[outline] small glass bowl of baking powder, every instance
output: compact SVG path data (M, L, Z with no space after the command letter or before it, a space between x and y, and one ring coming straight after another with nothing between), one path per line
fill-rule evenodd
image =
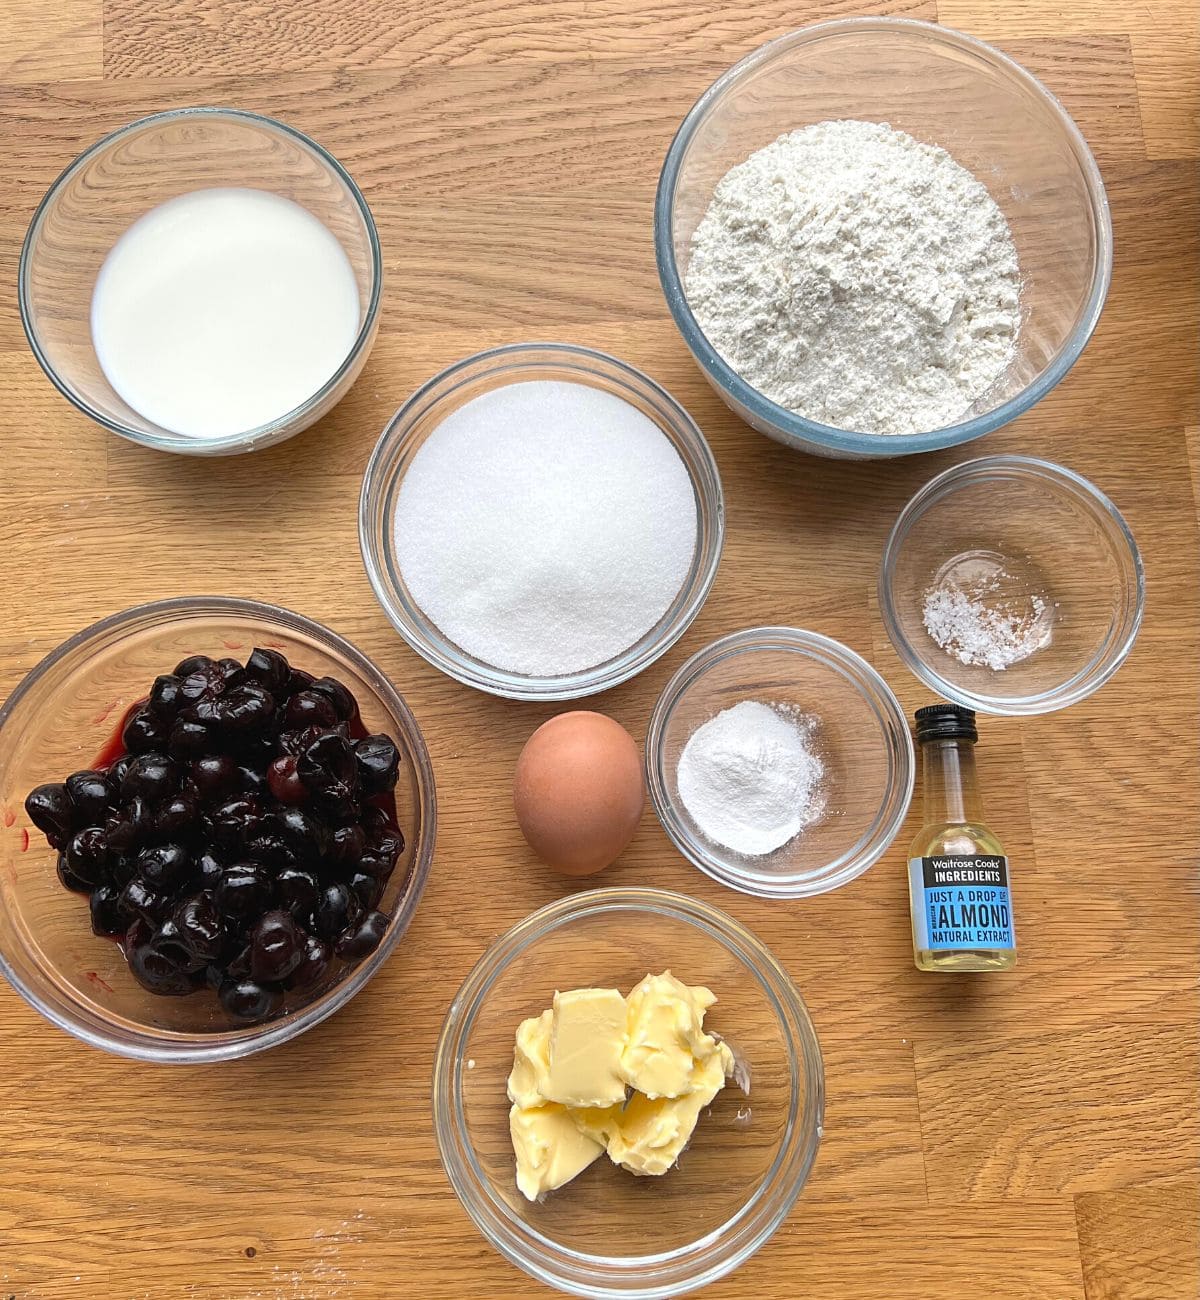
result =
M623 887L578 892L537 910L494 942L471 971L448 1008L435 1056L432 1085L433 1115L439 1153L450 1184L481 1233L501 1255L536 1279L569 1294L602 1300L674 1297L727 1276L768 1241L785 1220L808 1181L822 1136L824 1077L820 1048L804 1002L788 974L760 939L727 914L699 900L657 889ZM708 985L718 998L704 1025L729 1043L740 1069L702 1117L676 1166L661 1177L635 1177L603 1158L572 1181L532 1203L518 1192L506 1089L517 1025L551 1002L556 990L585 986L629 988L645 975L668 969L683 981Z
M1031 715L1057 710L1091 695L1117 671L1133 647L1143 616L1145 586L1142 560L1129 526L1112 502L1092 484L1068 468L1033 458L1005 454L965 462L935 477L911 499L899 516L884 551L879 579L879 604L885 627L900 657L918 678L945 698L979 711L1004 715Z
M848 647L817 633L787 627L756 627L717 639L686 662L665 687L651 715L645 746L647 784L657 814L671 840L694 865L728 887L763 897L794 898L826 893L859 877L885 852L902 827L914 786L914 749L905 714L891 689L873 667ZM771 805L778 807L777 772L797 753L786 744L788 730L801 738L803 755L815 760L819 774L814 784L803 761L795 768L796 800L807 805L802 816L781 831ZM694 766L697 747L709 769L689 787L689 765ZM703 744L714 728L725 730L716 744Z
M782 36L749 53L703 92L682 123L663 163L655 204L654 231L658 271L668 308L705 377L725 403L754 429L787 445L820 455L854 459L902 456L966 443L1013 421L1042 399L1070 370L1094 331L1107 295L1112 267L1111 219L1102 177L1084 138L1059 101L1032 74L994 47L936 24L906 19L872 17L826 21ZM855 121L883 124L942 149L983 184L1009 225L1020 273L1020 319L1015 358L999 378L950 424L925 432L879 434L838 427L774 402L743 378L708 339L685 292L695 235L718 185L731 169L781 136L819 123Z

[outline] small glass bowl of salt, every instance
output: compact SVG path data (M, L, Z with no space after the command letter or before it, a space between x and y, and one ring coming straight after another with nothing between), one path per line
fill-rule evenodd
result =
M817 633L786 627L755 627L718 639L688 660L665 687L651 715L645 747L647 782L654 807L670 839L695 866L729 887L762 897L795 898L825 893L857 878L882 856L901 829L914 789L914 750L905 715L892 691L874 668L847 646Z
M899 516L884 551L879 580L879 602L882 619L899 656L918 678L943 697L978 711L1002 715L1031 715L1058 710L1091 695L1117 671L1133 647L1142 619L1145 591L1142 561L1130 528L1113 503L1091 483L1071 470L1041 459L1001 454L963 463L935 477L911 499Z

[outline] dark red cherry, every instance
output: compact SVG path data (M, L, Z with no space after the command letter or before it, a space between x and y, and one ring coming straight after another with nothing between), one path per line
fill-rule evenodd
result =
M318 936L333 942L348 928L356 924L363 910L359 900L346 883L334 882L325 886L320 892L313 916L314 928Z
M313 684L315 680L314 675L300 668L292 667L290 671L285 693L290 695L305 690Z
M244 798L235 798L217 806L209 815L209 819L213 836L220 846L235 848L244 844L255 834L261 819L260 810L256 801Z
M195 654L187 657L179 662L173 670L173 675L181 679L187 678L193 673L209 669L215 666L214 661L211 657L203 654Z
M357 897L363 908L369 910L375 907L382 896L385 885L384 881L363 871L355 871L349 878L347 882Z
M315 693L325 695L333 704L338 720L349 721L358 713L357 703L354 696L344 684L330 676L324 676L312 682L308 689Z
M337 723L338 717L334 706L327 696L308 690L302 690L293 695L286 705L283 717L284 726L288 729L299 729L312 726L328 728Z
M169 948L160 949L151 942L135 945L127 950L128 965L135 978L150 991L158 995L178 996L190 993L196 986L190 976L172 959Z
M178 932L180 942L198 968L218 960L223 948L225 939L225 930L212 893L204 891L185 898L176 907L173 920Z
M193 719L180 718L176 720L172 727L167 744L167 750L171 757L177 760L199 757L211 748L212 738L208 729L205 725Z
M336 943L335 952L338 957L345 959L360 959L376 949L387 930L388 920L386 915L377 911L367 912L357 924L343 933Z
M181 692L182 678L172 674L165 674L156 677L145 706L150 713L165 722L173 720L184 703Z
M104 830L96 825L79 831L68 841L64 854L67 865L74 877L85 882L90 887L103 883L108 873L111 851Z
M219 989L219 997L222 1005L229 1015L242 1021L258 1021L263 1019L280 1005L281 993L250 980L242 980L224 982Z
M359 740L354 747L358 767L360 787L365 795L373 795L393 790L396 784L400 759L399 751L391 739L382 735L371 735Z
M279 872L275 880L275 889L279 898L292 914L299 919L310 917L317 901L319 885L316 875L300 868L288 867Z
M159 807L155 820L156 834L170 838L179 836L193 828L198 816L198 804L191 794L179 793L169 799Z
M155 924L160 919L168 906L168 896L152 887L140 877L135 876L121 890L118 900L118 905L122 913L128 917L140 917Z
M358 863L366 849L366 838L361 826L357 824L349 824L336 828L331 835L328 853L330 860L338 866L353 867Z
M290 667L286 658L279 652L271 649L255 648L247 660L244 671L245 678L256 683L274 695L284 694L289 680Z
M274 910L264 913L249 931L251 977L258 982L277 982L285 980L299 966L304 954L304 936L288 911Z
M65 853L59 852L57 859L56 872L60 882L66 889L80 893L90 893L92 883L77 875L70 867Z
M122 733L122 742L125 749L132 754L141 754L165 749L170 733L169 723L149 711L148 707L143 707L133 714L126 723Z
M214 889L224 872L224 866L218 858L210 852L204 852L196 859L194 868L198 883L201 889L210 891Z
M261 913L269 905L271 894L271 884L261 869L249 863L238 863L226 869L216 887L214 894L216 905L220 911L236 921L243 922Z
M225 686L225 678L220 666L210 660L207 665L200 667L183 677L180 688L181 704L193 706L201 700L211 700L223 693Z
M119 853L124 854L141 846L151 837L156 828L156 816L149 803L139 795L122 807L117 808L105 822L105 831L110 847Z
M153 846L142 851L137 858L137 872L152 889L168 895L185 881L191 869L191 856L183 846L172 842Z
M267 771L267 781L272 795L282 803L290 805L299 805L307 800L309 792L299 775L297 758L290 754L285 754L273 760Z
M216 753L203 756L193 761L188 768L188 773L198 797L202 802L215 802L235 793L239 786L237 765L230 755L223 753Z
M218 721L229 734L239 736L261 732L272 719L275 708L274 698L264 688L253 683L246 683L227 690L220 700L218 708Z
M327 844L327 834L319 822L301 809L294 807L282 807L274 818L281 835L302 861L319 861L324 855Z
M92 932L98 936L111 937L123 933L127 925L127 919L118 905L119 891L115 886L106 884L99 886L92 891L89 902Z
M116 798L116 790L103 773L89 769L74 773L66 779L65 786L78 819L86 825L101 825Z
M25 809L33 824L49 838L52 844L63 845L70 836L75 816L75 808L63 783L47 783L36 787L25 799Z
M317 982L327 971L331 957L330 946L316 936L310 934L305 937L302 959L290 976L288 986L296 989L308 987Z
M139 755L125 772L121 785L121 796L126 802L138 796L152 803L157 803L173 795L178 787L178 769L172 760L162 753L152 752Z

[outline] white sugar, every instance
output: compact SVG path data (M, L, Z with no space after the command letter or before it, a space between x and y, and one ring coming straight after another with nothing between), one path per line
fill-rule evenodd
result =
M673 444L647 416L614 394L563 381L526 381L498 388L464 404L433 431L413 460L398 493L394 539L400 570L414 600L441 632L469 654L497 668L524 675L555 676L589 669L629 649L664 616L686 579L696 546L697 516L691 480Z

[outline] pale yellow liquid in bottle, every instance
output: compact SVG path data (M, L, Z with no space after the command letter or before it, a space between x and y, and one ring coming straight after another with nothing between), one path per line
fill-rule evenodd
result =
M1004 857L1004 850L999 840L983 822L976 777L973 742L963 739L940 739L922 742L926 823L912 844L909 859L969 856ZM1004 970L1014 968L1017 958L1015 946L1002 949L962 948L933 950L921 947L915 917L913 921L914 959L917 968L927 971L980 972Z

